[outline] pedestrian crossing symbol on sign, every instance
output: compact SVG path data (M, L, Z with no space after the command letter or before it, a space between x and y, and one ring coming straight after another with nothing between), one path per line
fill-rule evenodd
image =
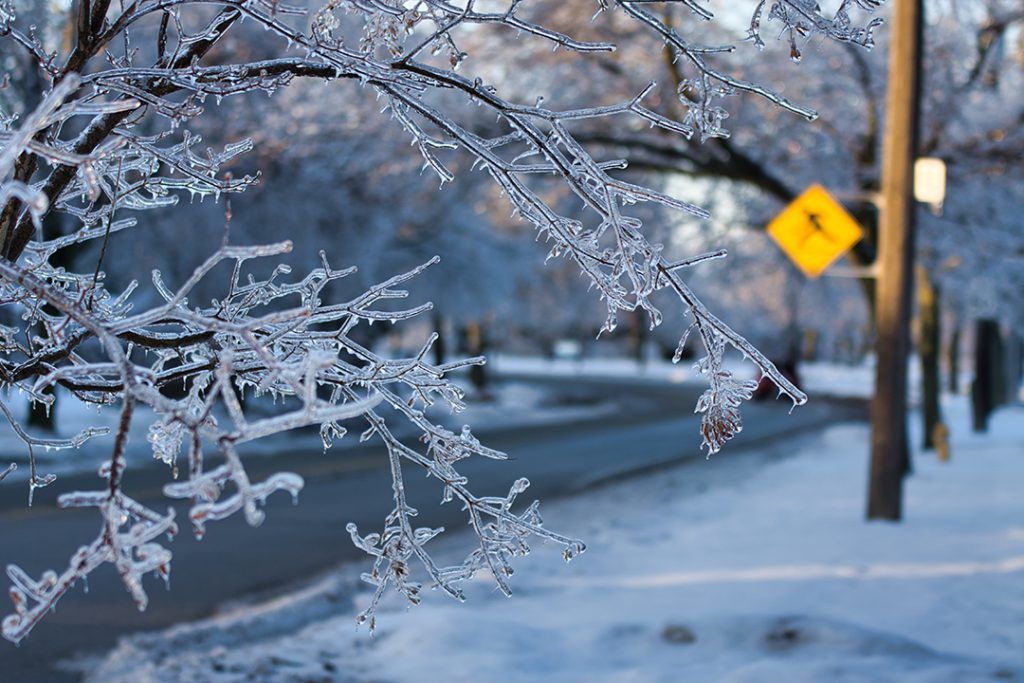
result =
M795 200L768 225L768 233L786 254L808 277L816 278L862 238L863 231L853 217L820 185L814 184Z

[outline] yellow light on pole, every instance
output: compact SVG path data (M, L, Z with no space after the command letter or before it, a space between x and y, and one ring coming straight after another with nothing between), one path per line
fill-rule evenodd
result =
M916 160L914 167L914 196L917 201L937 207L941 206L944 202L946 191L946 166L944 161L939 158L924 157Z

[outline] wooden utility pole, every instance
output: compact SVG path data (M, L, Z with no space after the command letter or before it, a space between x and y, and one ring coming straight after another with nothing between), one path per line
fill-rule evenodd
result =
M867 518L899 521L902 513L902 482L909 465L909 447L907 435L907 361L910 344L911 297L913 284L914 232L913 166L916 151L923 16L922 0L894 0L892 19L883 157L876 313L876 380L872 411L872 438Z

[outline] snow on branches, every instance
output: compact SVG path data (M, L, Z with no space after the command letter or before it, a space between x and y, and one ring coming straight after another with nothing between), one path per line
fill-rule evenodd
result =
M257 177L236 178L226 169L253 145L247 140L197 152L200 139L186 127L215 101L256 91L273 94L297 78L350 79L373 91L444 183L454 178L449 157L464 153L504 191L516 212L550 243L550 254L574 261L607 305L606 331L614 330L620 313L644 310L653 326L663 323L653 295L669 291L684 303L707 356L697 366L711 386L700 400L705 444L713 453L741 429L739 404L750 395L750 384L736 381L721 364L728 347L738 350L796 404L807 399L763 355L704 306L681 276L704 257L672 260L648 239L631 205L652 202L700 219L703 209L612 175L625 161L596 159L573 134L575 123L601 117L632 117L687 138L721 135L725 112L711 102L720 95L747 91L810 119L814 113L763 87L721 72L711 63L721 48L692 43L652 12L650 1L597 0L597 13L617 11L660 38L695 75L681 96L692 114L679 122L646 105L653 83L620 104L560 110L511 101L480 78L463 74L471 55L459 48L459 31L501 27L576 53L613 51L615 44L577 40L532 18L530 0L332 0L311 12L274 0L138 0L117 5L106 0L75 3L67 20L75 29L69 45L22 25L10 0L0 0L0 36L51 88L23 93L27 111L0 114L0 305L21 318L18 324L0 329L2 383L46 404L55 385L88 405L120 404L121 415L100 490L62 494L61 507L96 507L101 517L98 537L72 555L64 573L46 572L37 580L10 566L15 613L3 620L2 635L17 643L75 582L103 563L113 563L140 609L147 604L140 577L170 572L171 554L157 539L176 533L175 519L138 504L123 489L127 434L138 414L151 416L148 435L154 454L178 479L163 488L167 498L191 500L189 522L198 537L208 524L240 511L253 526L263 521L263 504L275 491L298 495L303 479L287 471L253 482L237 447L247 442L302 427L318 426L326 448L346 433L341 421L360 418L369 426L361 437L382 442L392 475L394 507L379 534L350 529L354 543L375 559L365 579L376 588L364 620L390 585L415 603L421 588L408 564L420 563L433 585L460 599L459 583L485 568L506 593L511 558L526 554L531 536L560 544L567 560L583 551L582 543L544 528L535 503L517 511L514 504L529 482L519 479L505 498L475 496L455 465L466 457L505 458L465 430L457 435L425 418L424 408L439 400L458 411L464 397L446 375L483 358L432 366L426 359L433 339L411 358L385 359L358 342L351 332L361 325L408 320L430 307L395 308L393 301L408 296L404 286L433 261L340 302L328 295L328 286L355 271L334 269L322 253L321 266L294 280L284 264L258 278L249 262L285 255L290 242L247 247L231 245L227 230L221 248L177 286L153 271L156 304L136 310L135 283L117 292L108 291L103 267L117 267L118 254L108 254L111 235L136 226L140 211L174 205L180 193L218 197L244 191ZM414 527L402 480L407 467L420 467L441 484L443 501L458 500L478 538L478 546L459 567L438 567L424 547L441 529ZM845 1L830 20L807 0L778 1L767 10L794 42L812 33L869 47L873 23L855 27L849 10L875 10L876 0ZM28 435L5 407L4 414L29 451L32 489L54 480L36 475L32 445L73 448L100 432L91 429L68 441L42 441ZM291 398L288 407L269 417L252 416L239 396L247 391ZM243 25L259 27L279 42L275 52L234 50L224 36L247 37ZM578 212L561 213L533 181L554 177L583 204ZM96 244L99 257L81 272L54 264L83 244ZM189 299L227 268L222 295L205 305ZM477 114L452 105L453 94L492 116L498 124L482 133ZM414 426L421 443L409 444L391 428L394 421ZM755 7L750 36L758 43L766 1ZM713 17L701 3L675 0L707 20Z

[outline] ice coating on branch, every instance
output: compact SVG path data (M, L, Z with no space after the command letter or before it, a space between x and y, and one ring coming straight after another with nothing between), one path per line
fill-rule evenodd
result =
M101 517L101 530L98 537L72 555L67 568L59 575L53 571L45 571L38 580L32 578L16 565L8 565L7 573L13 585L9 592L16 612L5 617L0 628L4 637L18 643L57 603L64 594L80 580L84 581L90 572L105 562L115 566L127 590L140 610L145 609L148 599L141 578L148 573L154 573L169 581L171 553L154 540L162 536L173 537L177 532L173 510L169 508L164 516L142 505L120 492L99 491L95 492L75 492L62 495L57 503L62 507L96 507Z
M162 421L150 425L147 438L152 445L154 457L170 467L175 468L181 450L185 429L183 424L175 421L170 423Z
M801 44L812 34L821 34L838 41L851 43L869 49L874 46L874 30L883 23L881 19L876 18L862 26L857 24L851 14L851 9L855 8L869 12L879 9L885 0L842 0L831 19L823 17L817 0L784 0L776 1L762 0L758 3L747 36L760 47L765 46L761 37L761 26L766 6L768 10L767 18L783 23L785 34L790 43L790 55L793 60L798 61L802 58Z
M613 43L581 40L539 22L534 0L464 1L330 0L310 12L272 0L74 3L67 23L76 27L74 43L51 53L9 0L0 0L0 39L40 71L39 83L53 84L32 111L0 113L0 306L13 310L18 325L1 328L0 382L46 404L56 385L90 406L119 405L121 416L99 490L61 495L61 505L96 509L101 529L97 538L71 555L67 569L33 578L12 564L14 612L3 621L3 636L20 641L74 584L103 563L112 563L140 609L146 604L142 575L168 575L172 553L155 540L177 531L171 511L165 516L135 502L123 489L128 432L142 405L154 416L147 433L154 457L171 468L165 496L191 500L190 522L200 537L208 524L240 511L250 524L260 524L278 491L296 497L304 484L295 473L279 472L257 482L249 477L240 445L299 427L319 427L325 450L346 434L345 420L363 420L362 439L381 443L391 471L393 507L380 532L361 535L350 527L354 543L374 558L366 580L376 588L364 620L389 586L416 602L421 592L410 565L421 565L431 585L460 598L459 583L485 569L507 593L512 559L529 553L531 536L555 542L568 560L584 551L583 543L544 528L537 503L516 504L529 482L516 480L505 497L476 496L456 466L468 457L505 458L464 428L458 435L426 419L423 408L439 401L458 411L464 395L446 377L482 357L436 365L426 360L434 339L408 358L385 358L356 341L351 332L377 321L400 323L429 310L429 303L400 308L406 284L437 259L372 286L348 301L328 297L328 285L354 272L333 267L322 253L320 266L294 278L283 263L267 277L254 276L250 261L280 257L291 250L291 242L237 247L226 230L222 246L182 282L153 272L151 305L134 298L135 284L110 292L102 269L116 267L111 236L136 227L145 210L174 206L182 196L219 199L243 191L258 179L226 172L253 144L245 134L212 150L188 126L223 98L252 92L275 94L298 78L356 81L373 92L443 184L456 175L455 152L468 155L547 242L550 255L572 261L607 305L607 331L615 328L619 314L643 310L653 326L663 321L653 297L666 290L682 301L707 355L698 368L711 386L699 402L704 442L713 453L741 429L739 406L752 388L722 370L722 357L729 346L747 357L796 404L806 399L766 358L704 306L680 274L706 257L673 260L648 238L634 206L651 202L699 219L708 215L699 207L613 175L626 167L622 159L597 159L576 134L580 121L619 116L684 137L724 137L727 113L718 100L727 95L750 93L810 119L813 111L715 67L714 56L722 48L691 42L643 2L600 0L588 7L616 13L657 38L689 75L678 93L687 113L679 121L655 109L652 82L626 102L570 109L547 108L539 97L514 102L482 78L462 75L473 58L461 40L491 29L510 40L515 34L585 55L614 51ZM801 40L812 34L869 47L876 20L860 26L852 13L877 9L877 0L844 0L830 18L809 0L764 1L754 7L749 36L760 46L763 19L775 21L798 57ZM442 530L413 525L402 479L409 466L425 471L440 487L442 501L459 501L477 538L477 546L458 567L438 567L424 546ZM39 439L25 433L5 408L5 415L31 455L30 491L54 480L35 472L32 447L75 447L100 432L90 428L70 440ZM212 50L247 26L262 28L268 41L267 58L246 62L248 51ZM84 243L97 244L98 260L80 270L56 266L62 251ZM555 178L583 207L570 213L535 188L538 177ZM238 396L247 391L290 399L271 416L250 414ZM225 263L230 272L218 296L207 303L196 293ZM677 0L704 20L713 18L705 3ZM419 440L396 437L393 422L411 424ZM478 106L463 109L441 95L455 93ZM56 233L43 222L58 215L67 226ZM481 128L480 113L495 123Z
M709 456L720 451L725 444L741 432L743 427L740 409L742 402L750 399L757 387L757 382L737 378L723 367L724 340L716 336L705 342L707 355L695 365L699 373L708 379L709 387L699 398L694 411L702 413L701 434Z

